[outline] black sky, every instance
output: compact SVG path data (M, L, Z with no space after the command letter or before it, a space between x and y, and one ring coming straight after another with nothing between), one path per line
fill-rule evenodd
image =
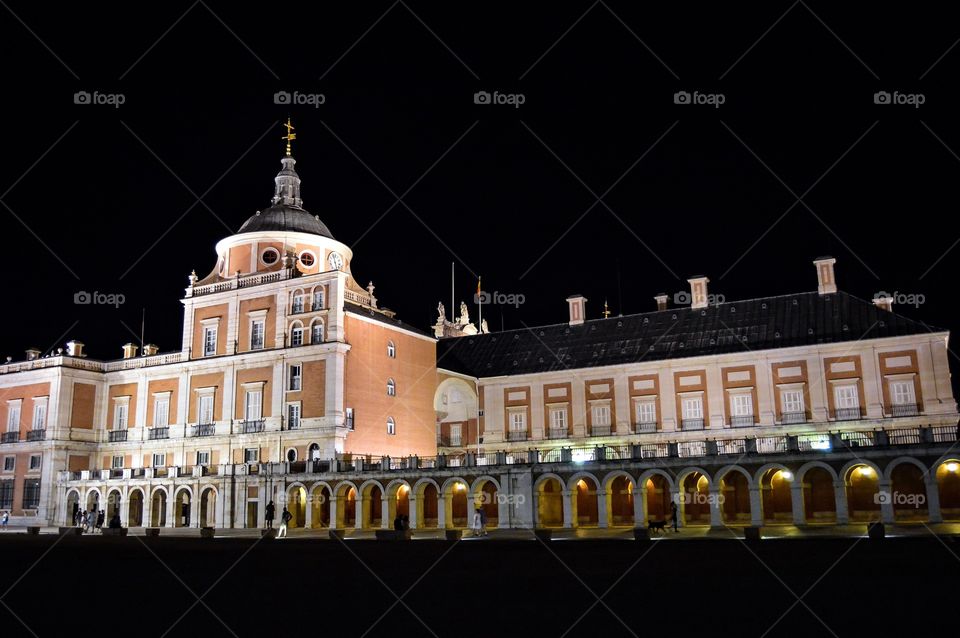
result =
M450 262L456 262L457 301L470 299L479 273L487 290L526 297L522 307L484 309L492 329L511 328L565 320L567 295L582 292L594 317L606 298L615 314L650 310L656 293L683 290L690 275L708 274L712 291L736 299L816 289L813 257L834 254L841 288L868 299L880 290L924 296L923 306L899 309L934 326L957 328L954 275L960 254L956 183L960 172L956 79L960 64L959 29L948 8L938 3L878 7L872 3L774 2L753 7L727 3L350 3L161 3L148 8L110 2L58 7L15 1L0 10L0 67L3 73L4 139L0 153L0 212L7 270L0 355L21 359L25 347L56 348L72 337L85 341L92 356L113 359L138 330L142 307L147 309L147 339L167 351L180 347L183 288L191 268L204 276L214 264L213 245L267 204L283 150L281 120L292 115L299 136L294 148L305 202L354 253L353 272L362 285L373 279L380 301L409 323L427 329L439 300L450 305ZM274 105L275 91L322 93L327 101L320 107ZM121 308L73 304L80 290L125 295ZM524 94L523 106L476 105L472 96L478 91ZM722 107L673 104L675 91L724 94ZM873 104L876 91L924 94L922 107ZM123 94L121 107L73 104L75 91Z

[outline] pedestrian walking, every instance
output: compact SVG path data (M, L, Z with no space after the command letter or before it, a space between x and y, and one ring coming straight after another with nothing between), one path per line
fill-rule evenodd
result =
M105 510L101 510L97 513L96 520L96 529L98 532L102 532L102 528L105 521Z
M273 528L273 522L275 514L275 506L273 501L271 500L267 505L265 509L265 516L266 528L271 529Z
M487 531L488 517L485 509L482 506L479 510L480 514L480 522L481 536L487 536Z
M289 511L286 506L285 506L281 515L281 522L277 536L277 538L287 537L288 522L292 519L292 515Z
M96 507L93 507L87 514L87 531L91 533L95 530L98 513Z
M2 515L2 517L0 517L0 525L4 530L7 528L9 520L9 513L8 511L4 511Z
M474 512L472 525L474 536L480 536L481 534L482 519L481 518L481 508L477 507Z
M671 503L671 509L672 523L675 534L679 532L679 509L677 504L675 501Z

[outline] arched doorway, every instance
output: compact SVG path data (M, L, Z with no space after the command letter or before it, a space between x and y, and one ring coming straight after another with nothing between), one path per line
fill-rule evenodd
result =
M356 525L356 508L357 492L354 486L348 484L338 487L337 527L342 529L347 528L354 528Z
M891 493L889 497L894 509L894 517L897 522L923 522L928 520L929 516L926 498L926 490L924 478L924 470L910 462L902 462L895 466L891 473Z
M791 524L793 520L791 487L795 476L789 471L781 467L774 467L767 470L760 476L761 502L761 507L763 515L763 521L764 525L779 524Z
M312 505L312 518L311 525L313 528L326 527L330 527L330 490L325 484L315 488L311 491Z
M167 523L166 518L167 506L166 502L167 498L166 492L162 489L156 489L153 494L151 500L151 512L150 519L152 527L164 527Z
M86 502L86 512L94 511L99 512L100 508L100 492L94 489L88 492Z
M599 525L598 498L598 485L591 476L581 476L573 486L572 505L572 521L574 527L590 527Z
M287 507L292 516L288 524L289 528L303 528L306 524L306 489L301 485L295 485L288 488L287 501Z
M473 509L480 508L483 510L486 516L488 528L495 528L499 526L499 512L498 491L496 483L491 479L482 479L480 483L475 485L474 490Z
M650 476L645 482L646 490L647 522L652 521L666 521L672 516L671 501L671 496L668 482L666 477L658 473Z
M75 525L77 513L80 507L80 494L75 490L70 490L67 496L65 516L65 525Z
M682 513L682 520L685 525L710 525L711 518L710 509L709 480L706 475L698 471L692 471L682 477L681 488L680 509Z
M431 482L424 482L419 485L417 499L417 528L438 528L439 494L437 487Z
M190 527L191 523L191 503L192 499L189 490L184 488L177 492L175 499L174 524L175 527Z
M129 506L127 527L139 527L143 526L143 507L144 501L143 492L139 489L134 489L129 494Z
M200 499L199 522L199 527L216 527L216 501L217 495L214 488L207 488L202 491Z
M119 514L120 510L122 497L119 490L111 490L108 494L104 523L105 528L114 517L114 516Z
M312 461L320 459L320 449L318 443L311 443L308 449L308 459Z
M824 467L812 467L804 473L802 487L803 491L805 523L810 524L822 523L833 524L837 522L836 499L833 476Z
M749 487L749 480L745 474L737 469L730 469L720 480L720 495L723 500L720 504L724 525L749 525L751 521L751 509Z
M363 511L362 524L362 528L371 528L376 529L382 527L382 511L383 493L380 485L373 483L364 486L362 506Z
M410 505L409 501L410 493L410 487L406 484L400 484L396 490L392 514L394 518L398 516L403 517L409 522L410 510Z
M563 486L557 478L550 477L541 481L537 488L537 527L563 527Z
M445 526L448 528L465 528L470 524L472 516L472 512L468 510L468 487L465 481L461 479L455 479L446 485L444 496L445 518Z
M865 464L861 464L850 468L847 473L845 478L849 517L850 522L867 522L880 520L880 500L878 494L879 478L875 469Z
M607 493L607 508L610 526L634 526L634 494L633 481L627 475L618 475L608 482Z
M943 521L960 521L960 460L952 459L939 464L935 476L937 482L939 499Z

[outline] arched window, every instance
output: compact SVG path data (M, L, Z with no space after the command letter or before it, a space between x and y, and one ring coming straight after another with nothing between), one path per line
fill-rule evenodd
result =
M395 382L391 377L387 381L387 396L396 396L396 386Z
M393 341L389 339L387 346L387 356L391 358L396 358L396 347Z
M324 308L324 291L322 287L319 287L314 290L312 304L312 310L315 311L320 310Z
M395 421L393 417L387 417L387 435L396 435L396 426Z
M311 337L311 343L313 344L322 343L324 340L324 324L322 320L317 320L312 324Z
M320 458L319 445L316 443L311 443L308 450L310 459L312 460L316 460Z
M304 313L304 298L303 294L298 293L293 296L292 305L292 314Z
M297 453L296 449L292 448L287 451L287 455L286 456L288 461L292 463L296 461L297 459Z
M291 331L291 346L299 346L303 345L304 330L302 326L294 326Z

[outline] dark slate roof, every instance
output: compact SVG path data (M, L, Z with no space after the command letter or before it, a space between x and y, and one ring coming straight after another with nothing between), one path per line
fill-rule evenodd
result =
M679 308L604 319L589 320L576 327L565 323L472 336L440 339L437 350L439 368L478 377L488 377L671 359L755 350L782 348L927 333L941 330L890 312L877 309L873 303L842 292L822 296L815 292L810 292L724 303L703 309Z
M241 227L238 233L269 231L287 231L308 233L333 238L332 234L323 222L302 208L281 204L277 204L250 217Z
M388 316L380 312L377 312L356 304L344 302L344 311L350 313L363 316L378 322L401 329L413 332L421 335L433 337L433 335L427 333L420 329Z

